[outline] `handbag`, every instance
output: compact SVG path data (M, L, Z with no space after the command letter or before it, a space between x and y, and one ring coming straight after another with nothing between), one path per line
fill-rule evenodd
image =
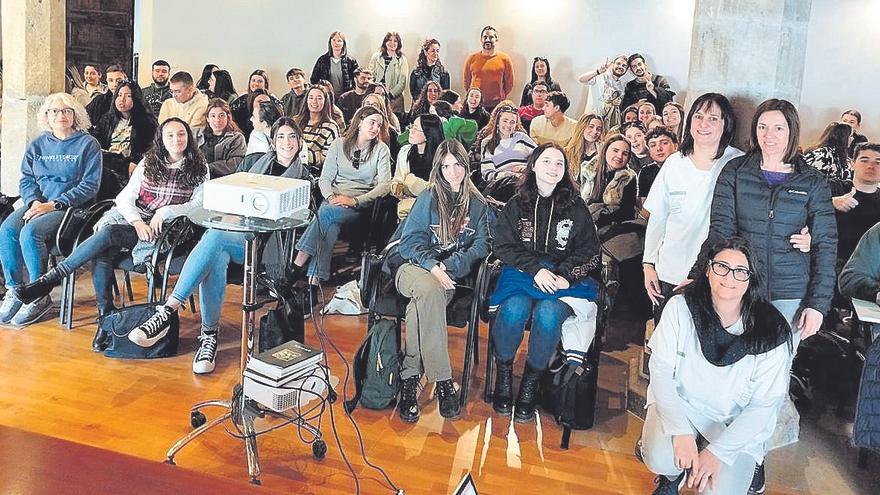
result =
M276 280L262 274L257 278L260 285L267 288L277 301L276 307L270 310L260 318L259 331L259 352L263 352L293 340L304 343L304 316L310 309L308 286L303 287L293 284L287 279Z
M70 208L66 213L59 227L56 239L56 245L59 252L65 256L68 256L78 244L90 236L94 226L106 210L113 206L112 200L99 202L86 207Z
M179 320L177 312L172 312L167 333L148 348L142 347L129 340L129 333L154 315L157 307L162 303L154 302L120 308L109 312L99 317L96 340L103 337L108 344L104 351L106 357L125 359L149 359L171 357L177 354L179 342Z

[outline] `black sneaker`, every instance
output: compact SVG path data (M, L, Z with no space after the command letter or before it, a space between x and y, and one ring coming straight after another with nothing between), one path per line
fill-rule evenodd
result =
M766 488L765 479L765 473L764 464L760 464L755 466L755 471L751 485L748 492L749 495L759 495L765 493Z
M400 419L406 422L413 423L418 421L420 414L419 406L417 400L420 377L417 375L412 377L407 378L402 381L400 396L398 407Z
M686 480L686 471L681 471L683 472L674 479L670 479L664 475L658 475L655 479L655 483L657 484L657 488L652 493L652 495L674 495L678 494L680 489L684 484Z
M199 334L200 346L195 354L192 366L193 372L197 374L207 374L213 372L215 368L215 362L217 350L217 333L203 333Z
M436 383L435 394L438 398L441 417L452 420L459 418L461 410L459 399L453 382L450 378Z
M146 348L150 347L166 335L169 329L172 314L172 310L164 306L158 306L154 315L129 333L128 339L137 345Z

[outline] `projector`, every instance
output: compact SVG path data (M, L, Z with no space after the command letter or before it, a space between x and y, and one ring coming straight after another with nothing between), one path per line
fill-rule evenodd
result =
M273 220L291 216L297 212L308 208L311 195L311 183L305 180L279 177L244 172L241 172L208 181L204 187L203 208L217 212Z
M324 399L330 377L328 368L321 365L314 365L287 379L282 383L275 383L256 376L246 371L243 380L244 395L249 398L277 412L282 412L294 408L302 407L314 400Z

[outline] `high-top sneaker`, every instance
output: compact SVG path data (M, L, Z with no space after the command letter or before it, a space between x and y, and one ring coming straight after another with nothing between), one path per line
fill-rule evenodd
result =
M129 333L129 340L138 345L145 348L150 347L167 334L171 321L172 313L176 312L163 305L157 306L155 314Z
M751 485L748 492L749 495L760 495L764 493L766 489L765 478L765 473L764 464L756 465L755 471Z
M213 372L215 368L215 362L218 344L217 339L218 335L216 331L214 332L202 332L199 336L200 346L195 354L192 367L194 373L199 374L207 374Z
M453 382L450 378L436 383L435 393L439 402L439 410L442 417L452 420L459 418L461 410L459 399Z
M401 385L400 398L398 404L399 416L401 420L411 423L418 421L420 414L419 406L417 400L420 377L417 375L403 380Z

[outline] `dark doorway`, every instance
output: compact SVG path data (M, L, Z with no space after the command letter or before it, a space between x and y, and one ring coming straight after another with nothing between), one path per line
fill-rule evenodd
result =
M133 36L134 0L67 0L66 9L67 34L66 38L67 44L66 55L68 64L74 64L81 73L85 64L96 65L103 74L109 65L116 64L124 68L129 77L135 77L132 71L133 53Z

